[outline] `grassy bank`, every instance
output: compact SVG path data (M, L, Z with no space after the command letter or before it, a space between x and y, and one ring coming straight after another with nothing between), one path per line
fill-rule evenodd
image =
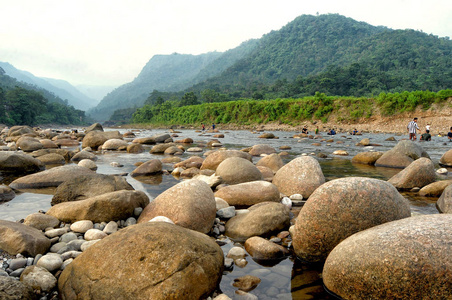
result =
M277 122L291 126L296 126L305 121L328 123L333 117L335 122L342 123L357 123L366 118L396 116L403 113L412 112L417 109L428 110L434 105L441 107L449 105L447 101L452 95L452 90L443 90L438 92L420 91L397 93L383 93L374 98L338 97L318 93L314 96L296 99L254 100L246 99L235 101L215 103L205 103L198 105L176 107L169 102L154 106L147 105L137 110L133 116L133 123L157 126L186 125L198 125L202 123L209 124L214 123L218 124L255 125Z

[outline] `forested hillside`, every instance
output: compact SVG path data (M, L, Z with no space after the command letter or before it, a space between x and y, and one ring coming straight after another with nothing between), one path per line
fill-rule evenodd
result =
M220 102L248 98L256 99L297 98L313 95L317 92L337 96L372 97L381 93L423 90L436 91L452 88L452 41L412 30L394 30L383 27L377 27L336 14L318 16L302 15L279 30L270 32L257 41L244 56L222 72L184 90L173 91L163 90L153 91L143 103L151 106L158 102L173 101L173 106L183 106L182 98L191 92L198 102ZM120 116L131 115L130 111L115 114L115 119Z
M31 126L39 124L62 124L81 125L86 123L84 111L78 110L71 106L67 105L67 101L64 101L48 91L26 83L17 81L16 79L6 75L6 73L0 66L0 123L10 125L29 125Z
M55 79L37 77L29 72L16 69L15 67L8 63L0 62L0 67L4 70L7 75L16 79L20 82L21 81L37 88L40 88L47 91L60 98L67 101L68 104L73 106L78 109L85 110L89 108L94 106L98 102L85 95L67 81Z
M154 55L150 60L135 79L135 80L117 88L106 96L95 108L88 111L88 114L99 120L104 120L109 118L115 110L133 107L135 106L139 107L143 105L145 101L153 90L158 90L164 92L175 92L183 90L206 79L219 74L225 70L241 58L249 54L253 48L257 45L257 40L250 40L235 48L223 53L219 52L212 52L199 55L179 54L175 53L170 55Z

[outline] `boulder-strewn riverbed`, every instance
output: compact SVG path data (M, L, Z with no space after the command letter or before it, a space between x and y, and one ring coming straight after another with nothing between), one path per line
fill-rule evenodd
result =
M26 127L5 128L2 132L3 145L0 154L0 170L3 184L0 194L0 298L11 299L19 295L32 299L332 299L398 298L407 299L430 297L440 299L452 298L452 233L452 199L449 187L452 180L447 168L452 165L452 151L446 137L433 136L430 142L408 141L404 135L362 133L356 136L342 131L331 137L325 131L315 135L284 131L226 131L204 132L186 129L164 130L105 129L94 126L85 130L36 130Z

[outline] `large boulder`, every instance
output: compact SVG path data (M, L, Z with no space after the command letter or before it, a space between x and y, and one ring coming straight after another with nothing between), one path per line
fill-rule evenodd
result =
M158 159L152 159L148 161L147 161L139 166L129 174L133 177L136 176L142 176L153 175L162 173L162 164L160 160Z
M436 206L439 211L439 212L444 213L452 214L452 186L450 185L446 187L437 201Z
M35 256L38 254L44 254L49 248L51 244L49 239L43 234L41 230L19 223L4 220L0 220L0 248L12 255L15 255L19 253L26 255Z
M116 139L110 139L104 142L104 143L102 146L102 150L126 150L128 145L129 144L125 141L124 140L115 138Z
M99 158L95 155L96 154L83 150L77 153L71 158L72 162L78 162L85 159L89 159L93 161L95 161Z
M375 162L375 166L385 167L400 168L404 168L414 161L422 157L430 158L426 151L420 145L409 140L401 140L395 147L390 150L386 152Z
M209 185L202 181L194 179L182 182L168 189L155 198L143 211L138 219L138 223L142 223L147 222L157 216L164 216L170 219L177 225L205 233L209 232L214 223L216 215L216 204L214 195Z
M132 143L141 144L149 145L153 145L157 143L153 137L140 137L142 138L137 138L132 141Z
M370 152L362 152L358 153L352 158L351 162L353 163L366 164L370 165L374 165L377 160L383 155L383 152L372 152L368 151Z
M215 193L215 197L221 198L227 202L230 206L234 206L240 208L248 207L258 203L265 202L280 202L280 194L278 188L273 184L266 181L253 181L244 183L227 186L220 189Z
M56 167L51 169L21 177L13 181L9 186L14 189L35 189L52 187L56 187L65 181L70 180L75 180L79 176L87 174L93 174L94 172L87 168L75 165L66 165L64 166Z
M20 300L24 299L30 300L37 299L37 295L33 291L32 287L25 283L17 280L15 278L7 276L0 276L0 299L5 300Z
M226 224L226 235L231 238L238 241L244 241L249 238L255 236L267 236L273 233L281 231L288 228L290 224L290 210L284 205L280 203L268 202L264 202L252 206L249 208L249 212L237 215L229 220Z
M394 185L398 189L411 189L415 187L421 188L435 181L436 179L436 174L434 165L432 161L428 158L419 158L413 162L400 172L388 180L388 182Z
M288 255L289 251L282 246L277 244L258 236L254 236L246 240L244 244L246 250L253 258L257 260L277 260L282 258Z
M41 161L44 165L64 165L66 162L65 158L61 155L56 153L50 153L38 157L37 159Z
M0 185L0 202L9 201L15 198L15 192L8 186L4 185Z
M235 184L253 181L262 180L263 178L262 174L256 166L251 162L243 158L237 157L230 157L221 162L216 169L215 174L221 177L224 183L231 184Z
M7 136L9 137L20 136L26 134L32 135L35 136L37 135L35 131L29 126L25 126L19 125L18 126L14 126L9 129Z
M404 219L380 225L352 235L335 247L326 260L323 271L323 282L329 290L344 299L452 299L452 257L451 253L452 237L452 215L424 215Z
M260 144L252 146L249 152L250 155L255 156L259 156L263 154L267 154L268 155L274 153L276 153L276 150L272 147L268 145L264 144Z
M98 131L103 132L104 130L101 124L99 123L95 123L89 126L89 127L85 129L85 134L87 134L92 131Z
M47 269L37 266L33 265L25 268L20 277L20 281L25 283L32 287L37 293L47 293L51 291L57 284L57 280Z
M62 299L117 299L121 300L132 299L205 299L216 289L221 279L224 263L223 252L219 246L207 235L175 225L162 222L145 223L127 227L101 240L86 250L64 269L58 281L58 287ZM114 249L114 251L105 251L109 249Z
M90 174L81 175L71 180L66 181L59 185L54 194L51 204L54 205L63 202L76 201L85 199L107 193L120 190L133 190L133 187L121 176L108 175L94 173Z
M44 164L39 160L29 155L23 153L10 151L0 151L0 172L4 173L25 174L33 173L38 172L44 169Z
M16 143L19 148L23 151L26 152L30 152L38 150L44 148L43 144L39 142L39 140L35 138L26 136L23 136L18 139Z
M440 197L446 187L452 184L452 179L448 179L450 180L442 180L431 183L425 186L419 190L419 195L421 196L434 197Z
M356 177L348 177L329 181L318 188L305 203L297 218L293 234L293 245L296 255L303 260L312 262L323 261L334 247L347 237L355 233L380 224L411 216L410 208L407 200L390 184L384 181L376 179Z
M55 153L60 155L64 157L66 161L68 163L75 154L74 151L72 151L65 149L39 149L41 150L34 151L30 153L31 156L37 158L44 155L49 154Z
M94 222L108 222L114 220L124 220L134 215L134 210L139 207L144 208L148 205L149 199L145 193L141 191L121 190L103 194L82 200L69 202L62 202L51 207L45 214L56 217L59 220L63 222L73 222L83 220L90 220Z
M107 140L112 139L121 139L122 135L117 131L108 131L104 132L98 131L89 131L85 136L82 141L82 148L91 147L93 150L97 150L98 147L104 144Z
M440 165L446 167L452 167L452 149L450 150L449 150L442 155L439 162Z
M40 230L44 230L47 228L51 227L53 228L59 225L59 223L60 223L58 219L52 216L41 213L32 213L25 218L24 223L25 225L33 227Z
M280 168L284 166L284 162L282 161L281 156L275 153L265 156L256 163L256 166L262 166L270 168L272 171L276 173Z
M169 134L165 133L161 134L158 134L151 137L155 140L156 143L163 143L172 138L171 137Z
M249 160L251 163L252 159L252 156L248 153L236 150L219 150L213 152L207 156L207 157L203 162L202 167L201 165L201 170L205 169L216 170L219 164L226 159L232 157L240 157Z
M306 200L314 191L316 189L326 181L318 161L314 158L309 156L302 156L294 159L279 169L276 173L273 179L273 183L277 186L280 192L288 196L295 194L301 194Z

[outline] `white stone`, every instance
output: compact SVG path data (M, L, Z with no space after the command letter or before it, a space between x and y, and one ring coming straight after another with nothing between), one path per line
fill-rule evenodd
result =
M237 246L234 246L228 251L227 256L229 258L237 259L239 258L243 258L246 256L246 252L245 249L242 248Z
M303 196L300 194L294 194L288 197L292 200L303 200Z
M49 230L46 231L45 234L48 238L53 238L55 237L60 236L68 232L69 228L65 227L62 228L54 229L53 228Z
M445 168L441 168L436 171L438 174L447 174L448 172L449 171Z
M89 159L83 159L79 161L78 165L89 169L94 171L98 168L95 162Z
M71 230L75 232L84 233L89 230L93 228L93 222L89 220L80 220L82 221L77 221L73 223L70 227Z
M106 233L98 229L89 229L89 230L85 232L84 239L87 241L89 241L101 239L105 238L107 235Z
M292 203L291 199L287 197L283 197L283 199L281 201L282 204L286 206L290 209L292 208Z

